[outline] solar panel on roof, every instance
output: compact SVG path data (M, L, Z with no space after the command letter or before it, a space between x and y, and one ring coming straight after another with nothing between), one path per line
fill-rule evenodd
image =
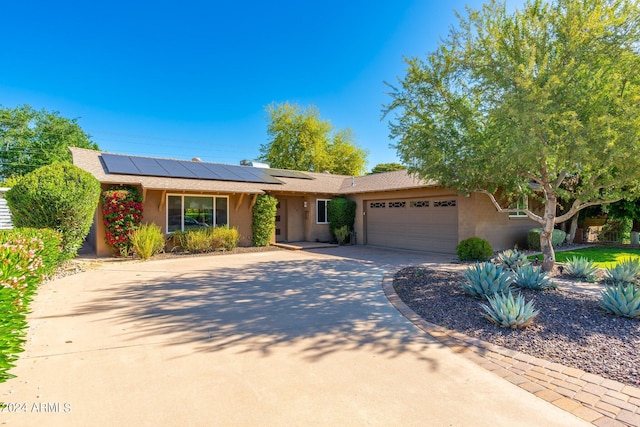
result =
M160 165L155 159L142 157L128 157L132 162L142 174L150 176L168 176L168 172L163 168Z
M175 160L157 159L157 161L168 173L170 177L179 178L197 178L197 176L191 172L178 161Z
M207 168L203 163L199 162L195 162L181 161L180 163L198 178L201 179L207 179L216 180L221 179L221 176L214 171Z
M141 176L152 176L174 178L202 179L227 181L278 184L283 183L271 175L268 169L264 169L245 166L227 165L199 162L131 156L102 153L101 158L108 173Z
M115 155L111 154L104 154L103 152L102 157L103 161L107 169L110 173L138 175L140 172L135 165L128 156Z

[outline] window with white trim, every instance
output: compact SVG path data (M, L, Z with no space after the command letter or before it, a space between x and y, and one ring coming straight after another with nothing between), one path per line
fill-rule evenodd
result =
M167 232L182 231L193 229L208 227L226 226L229 222L228 197L220 196L178 195L167 195Z
M523 196L522 198L518 199L518 201L510 206L509 205L509 209L528 209L528 196ZM518 212L510 212L509 214L509 218L528 218L527 214L524 212L520 211Z
M316 199L316 224L328 224L327 205L330 200L328 199Z

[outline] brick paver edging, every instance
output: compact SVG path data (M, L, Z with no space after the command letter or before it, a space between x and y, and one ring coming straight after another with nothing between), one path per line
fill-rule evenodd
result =
M610 426L640 426L640 388L630 386L577 369L554 363L486 342L455 331L449 330L426 321L407 306L398 296L393 287L393 274L385 274L382 285L384 293L393 306L405 317L425 332L461 355L527 391L599 427Z

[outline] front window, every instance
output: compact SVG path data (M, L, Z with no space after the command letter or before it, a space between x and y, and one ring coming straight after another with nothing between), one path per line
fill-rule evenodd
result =
M328 199L318 199L316 203L316 220L317 224L328 224L327 207L327 205L329 201Z
M513 209L519 209L528 210L528 198L527 196L523 196L515 203L508 208ZM522 211L518 211L520 212L510 212L509 215L510 218L528 218L527 214Z
M180 231L217 226L223 226L228 225L228 197L222 197L200 196L184 195L169 195L167 202L167 229L169 233L176 231Z

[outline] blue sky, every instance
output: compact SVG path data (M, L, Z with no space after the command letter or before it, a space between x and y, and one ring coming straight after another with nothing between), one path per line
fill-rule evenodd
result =
M292 102L305 107L314 103L323 119L330 120L336 128L351 127L360 146L370 151L368 169L377 164L397 161L386 121L381 120L382 105L390 101L384 81L395 83L405 72L404 56L426 56L448 32L449 27L457 22L453 10L463 11L465 3L477 9L483 3L478 0L301 1L203 1L165 2L161 1L57 2L24 0L3 3L0 36L4 48L0 58L0 105L7 108L29 103L33 108L60 112L64 117L75 118L102 150L118 153L188 159L199 156L203 161L237 164L240 160L258 157L260 145L268 142L265 107L271 103Z

